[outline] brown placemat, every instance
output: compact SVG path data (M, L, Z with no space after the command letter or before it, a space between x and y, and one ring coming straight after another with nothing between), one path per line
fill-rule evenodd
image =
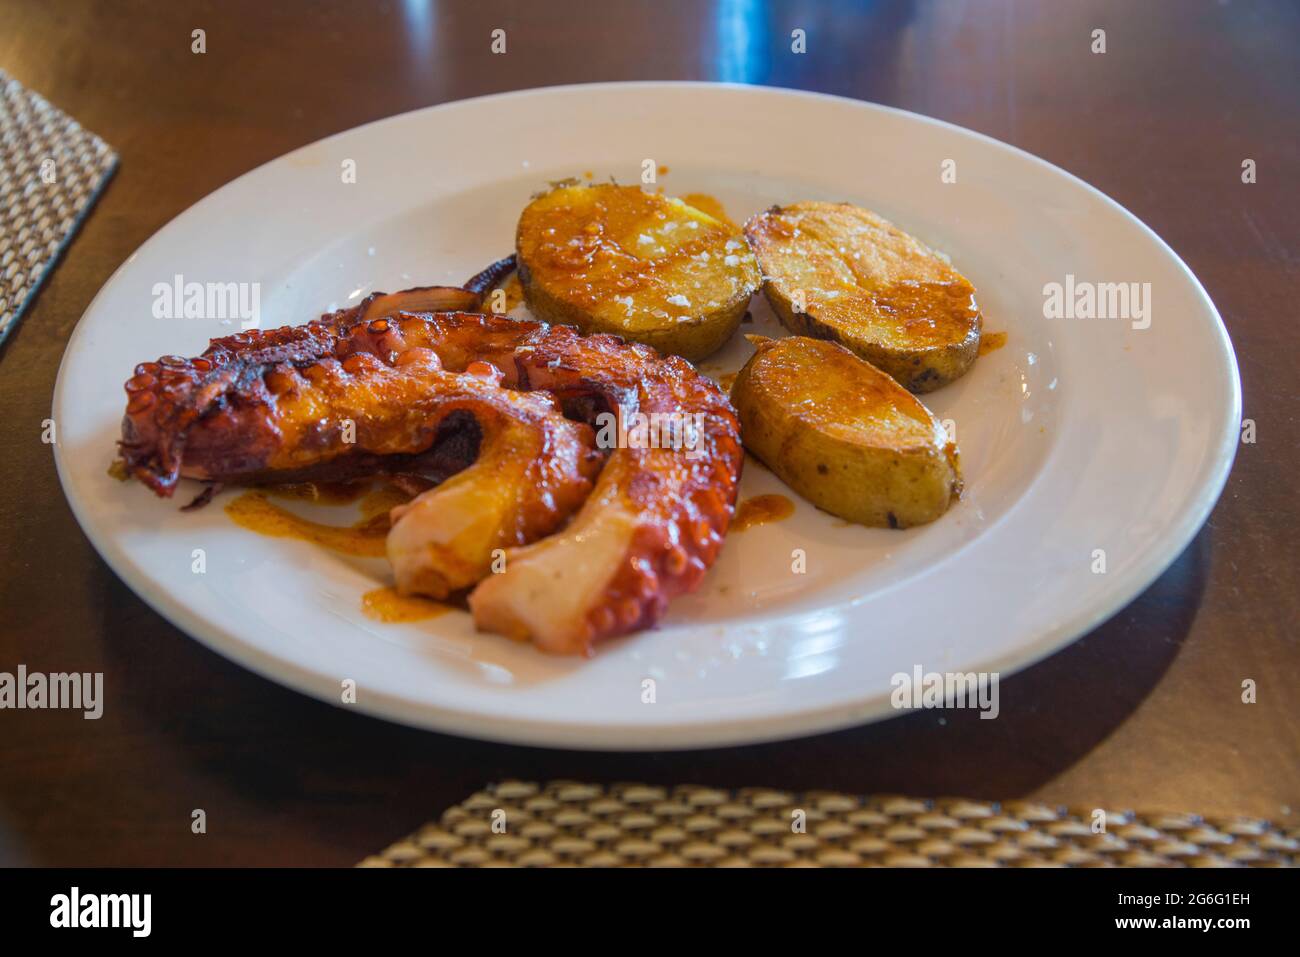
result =
M110 178L118 159L105 142L39 96L0 71L0 344L9 334Z
M488 786L408 837L359 863L367 867L480 866L802 866L825 867L888 866L938 867L995 866L1296 866L1300 859L1300 828L1284 829L1257 819L1104 811L1104 832L1097 831L1098 809L1071 810L1034 803L850 795L826 792L792 793L759 788L731 791L692 786L668 788L637 784L598 785L564 781L543 784L509 781Z

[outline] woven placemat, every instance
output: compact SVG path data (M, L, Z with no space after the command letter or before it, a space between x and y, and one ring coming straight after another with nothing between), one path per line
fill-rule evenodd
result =
M0 344L8 336L109 179L117 163L117 155L101 139L0 70Z
M1071 810L1027 802L988 802L959 799L924 800L894 796L857 796L825 792L792 793L759 788L730 791L691 786L667 788L636 784L597 785L563 781L544 784L510 781L488 786L404 840L359 863L364 867L485 866L802 866L825 867L890 866L934 867L999 866L1238 866L1293 867L1300 861L1300 828L1283 829L1262 820L1105 811L1103 833L1098 809Z

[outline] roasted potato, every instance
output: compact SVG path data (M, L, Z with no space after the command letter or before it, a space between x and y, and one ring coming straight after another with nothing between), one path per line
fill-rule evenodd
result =
M823 510L858 524L902 528L930 522L942 515L960 492L961 480L957 448L929 411L893 379L836 343L804 337L773 339L751 336L757 350L738 374L730 396L740 415L744 446L798 493Z
M522 212L517 231L518 271L528 308L541 320L576 326L585 333L608 332L696 362L718 349L735 331L760 281L756 262L739 229L675 199L624 186L561 184L533 200Z
M929 392L962 376L977 358L982 321L972 285L945 260L916 239L867 210L845 203L804 202L784 207L774 207L750 219L744 233L757 256L764 278L764 292L784 325L794 333L838 342L890 375L912 392Z

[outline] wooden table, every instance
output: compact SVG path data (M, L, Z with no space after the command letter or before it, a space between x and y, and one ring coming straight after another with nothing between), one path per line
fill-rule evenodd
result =
M1300 811L1300 653L1294 472L1297 468L1296 303L1300 241L1300 11L1288 2L959 2L551 4L524 2L105 4L12 0L0 7L0 66L101 135L122 154L116 178L0 358L0 447L8 479L0 490L0 669L104 671L111 699L99 722L71 712L0 711L0 864L352 864L492 779L557 777L1035 799L1072 805L1239 813L1293 822ZM243 172L303 144L373 119L458 98L543 84L647 78L728 80L817 90L887 103L954 122L1029 150L1084 178L1132 210L1175 248L1207 286L1233 336L1257 443L1242 446L1226 490L1208 525L1160 580L1115 618L1066 650L1004 683L1001 720L978 721L972 712L922 713L850 731L782 744L679 754L587 754L490 745L401 728L319 703L255 677L201 647L149 610L102 562L75 524L40 436L66 339L96 291L135 248L187 206ZM490 54L490 30L507 29L508 54ZM808 53L788 53L792 29L806 30ZM207 811L208 834L191 834L191 809ZM1241 703L1242 679L1258 682L1258 704ZM1258 183L1241 183L1242 159L1257 160ZM191 54L192 29L206 29L207 54ZM1090 53L1093 29L1106 29L1107 53Z

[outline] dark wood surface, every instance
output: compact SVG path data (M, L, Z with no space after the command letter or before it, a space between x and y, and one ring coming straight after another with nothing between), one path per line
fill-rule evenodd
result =
M0 357L0 669L105 671L109 702L99 722L68 712L0 711L0 864L352 864L492 779L554 777L1037 799L1074 805L1239 813L1294 823L1300 812L1300 644L1298 638L1296 305L1300 235L1300 8L1286 2L719 3L329 3L97 4L12 0L0 5L0 66L104 137L122 156L116 178ZM184 208L243 172L307 142L383 116L463 97L532 86L619 79L716 79L820 90L903 107L969 127L1034 152L1091 182L1137 214L1181 253L1217 302L1235 343L1256 444L1242 446L1226 490L1207 527L1161 579L1127 609L1070 648L1004 683L1000 720L928 713L802 741L691 754L585 754L490 745L405 729L315 702L252 675L209 652L151 612L97 557L70 514L40 434L66 339L96 291L135 248ZM508 29L508 54L490 55L489 31ZM190 809L206 809L208 834L191 835ZM790 30L807 30L808 53L789 53ZM190 31L206 29L208 53L192 55ZM1107 30L1107 53L1088 51L1093 28ZM1258 183L1241 184L1242 159L1257 160ZM1241 703L1242 679L1258 682L1258 704Z

